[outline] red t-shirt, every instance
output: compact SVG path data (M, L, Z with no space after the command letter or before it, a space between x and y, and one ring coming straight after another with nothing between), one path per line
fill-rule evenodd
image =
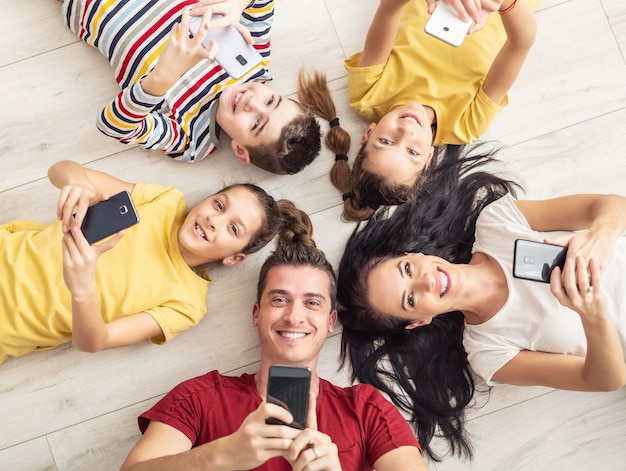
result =
M395 407L372 386L360 384L345 388L335 386L320 378L320 393L316 403L318 430L328 435L338 447L342 468L348 470L372 470L376 460L391 450L403 446L415 446L421 449L409 425ZM152 419L176 428L188 437L195 447L235 432L250 413L257 409L262 400L256 388L253 375L245 374L240 377L221 376L216 370L192 379L178 385L154 406L139 417L139 426L143 434ZM291 467L283 458L274 458L255 470L289 471Z

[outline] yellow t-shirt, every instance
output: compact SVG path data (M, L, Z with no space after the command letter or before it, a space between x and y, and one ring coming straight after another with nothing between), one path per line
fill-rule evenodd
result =
M357 67L363 52L359 52L346 59L344 63L347 71L351 105L354 110L368 121L377 122L395 106L413 102L432 107L435 111L437 119L437 130L433 140L435 145L468 143L478 138L488 129L498 112L508 104L508 96L500 103L495 103L483 92L482 83L495 57L507 38L498 14L491 14L484 29L465 38L463 43L458 49L425 33L424 26L428 18L426 1L412 0L404 8L400 25L389 59L381 64L364 67ZM529 0L532 9L536 8L540 0Z
M131 194L141 222L130 228L116 247L100 256L96 271L96 278L100 308L105 322L145 311L155 318L165 335L151 340L156 343L163 343L196 324L206 313L206 298L209 282L196 275L183 260L178 245L177 232L186 214L184 196L176 188L137 182ZM48 349L71 340L72 322L70 294L63 280L62 270L61 221L48 225L22 221L0 225L0 264L4 279L0 287L0 363L8 356L18 356L34 350Z

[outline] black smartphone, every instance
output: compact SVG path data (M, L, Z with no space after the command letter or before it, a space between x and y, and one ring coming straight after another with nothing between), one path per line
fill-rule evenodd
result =
M552 270L556 267L563 269L567 253L567 247L558 246L541 242L518 239L515 242L513 272L513 276L517 278L548 283L550 282L550 277Z
M271 424L288 425L295 428L302 429L306 428L306 422L310 389L311 371L309 368L274 364L270 366L267 393L267 402L279 405L289 410L295 420L290 424L286 424L279 420L274 418L270 418L266 419L266 423Z
M130 195L128 191L123 191L105 200L97 203L87 209L86 213L81 225L81 230L87 241L91 244L95 243L135 224L139 222L138 216Z

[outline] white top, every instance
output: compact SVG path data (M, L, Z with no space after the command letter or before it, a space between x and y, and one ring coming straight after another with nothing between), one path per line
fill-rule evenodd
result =
M472 369L490 385L500 384L491 380L493 374L522 350L528 350L585 356L587 343L579 315L574 311L560 305L550 292L549 284L513 278L512 273L515 240L519 238L541 242L547 238L553 238L566 233L561 231L549 232L533 231L522 214L517 208L511 195L507 195L486 207L479 216L476 227L476 238L472 252L484 253L494 258L503 269L509 289L509 296L502 309L486 322L479 325L470 325L466 323L463 342ZM607 297L610 314L614 321L626 360L626 238L623 234L617 241L613 256L602 277L602 285Z

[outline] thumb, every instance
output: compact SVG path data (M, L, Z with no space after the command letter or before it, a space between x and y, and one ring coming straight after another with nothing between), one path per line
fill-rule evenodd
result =
M544 243L556 245L564 247L568 247L570 241L573 236L573 234L567 234L565 235L549 239L544 239Z
M317 423L316 408L316 398L313 392L310 392L309 395L308 408L306 428L308 428L317 431L318 429Z

